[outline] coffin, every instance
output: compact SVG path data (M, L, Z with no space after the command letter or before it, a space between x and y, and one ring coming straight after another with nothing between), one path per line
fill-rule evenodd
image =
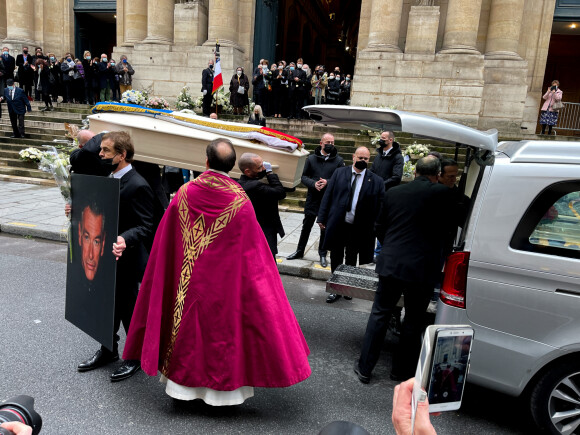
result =
M205 162L206 158L205 150L208 143L219 137L226 137L232 141L238 157L245 152L251 152L260 155L264 161L269 161L284 186L290 188L299 185L308 152L303 149L302 142L296 138L278 131L257 126L206 118L190 113L151 109L129 104L111 103L99 103L93 109L93 115L89 115L90 130L96 133L107 131L126 131L131 135L135 148L135 159L148 162L202 172L206 170ZM229 174L236 179L241 175L237 166Z

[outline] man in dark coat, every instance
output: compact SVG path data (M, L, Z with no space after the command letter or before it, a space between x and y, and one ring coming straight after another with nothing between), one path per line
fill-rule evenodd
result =
M15 87L13 79L7 79L7 87L4 91L3 99L7 104L9 116L13 131L13 135L10 137L17 138L21 138L25 137L24 122L24 116L27 111L31 113L31 105L25 93L22 89Z
M319 212L317 221L320 227L326 230L323 248L331 251L331 268L333 272L344 261L347 265L356 266L358 255L359 264L371 263L373 256L373 249L375 237L374 223L379 213L382 198L384 194L384 183L380 177L366 169L370 158L370 151L365 147L358 147L353 155L353 165L336 170L328 183L328 187L323 197ZM336 294L330 294L327 299L328 304L334 302L341 297Z
M306 248L312 227L316 220L322 199L324 195L328 181L332 176L336 169L344 166L344 161L342 157L338 155L338 151L334 145L334 135L327 133L322 136L319 147L308 157L303 170L301 181L308 189L304 212L305 216L303 221L301 233L296 251L287 257L288 260L298 259L303 258ZM322 267L327 267L326 257L327 253L323 246L326 231L322 228L320 229L319 250L318 250Z
M4 64L5 72L2 78L5 84L8 79L14 79L14 72L16 64L15 58L9 54L9 50L7 47L3 47L2 52L2 60Z
M32 94L33 76L34 71L32 70L31 66L33 63L33 56L29 52L27 46L23 46L22 53L17 55L16 60L16 65L18 68L18 80L21 88L23 88L25 93L27 97L31 98Z
M286 198L286 192L277 175L273 173L271 164L263 161L259 155L251 153L243 153L238 160L238 166L243 175L239 178L239 183L247 194L253 205L257 220L265 236L274 258L277 253L277 236L284 237L285 233L280 219L278 207L278 201ZM260 181L265 176L269 182L267 184Z
M385 191L387 191L392 187L399 185L403 176L404 159L401 152L399 143L395 141L395 137L392 131L385 131L381 133L378 143L377 154L370 170L381 177L384 181L385 185ZM381 250L381 243L378 239L375 251L375 261Z
M111 159L114 166L112 177L120 179L120 193L118 235L113 246L113 254L117 257L116 290L115 295L114 348L112 352L102 346L90 359L79 364L78 370L82 372L91 370L118 360L118 331L122 322L126 332L129 332L130 323L139 288L146 266L149 254L148 246L150 246L153 235L153 192L147 183L132 167L134 148L129 135L123 131L107 133L102 137L100 157L104 159ZM111 374L111 381L118 381L128 378L137 372L140 367L139 361L127 360Z
M211 109L212 100L213 82L214 74L213 69L214 65L214 61L210 59L208 63L208 68L204 69L202 73L202 86L201 90L203 95L203 116L209 116Z
M298 69L292 61L290 64L288 77L289 89L290 110L288 119L302 119L302 109L304 102L305 93L306 93L305 87L307 79L307 75L302 69L302 65L300 62Z
M379 275L379 284L368 323L359 360L355 364L354 370L361 382L368 383L373 369L378 360L391 315L403 293L404 297L405 315L399 347L394 356L391 376L393 380L406 379L414 375L420 350L420 337L426 322L426 311L441 269L440 260L448 225L453 222L454 211L451 190L445 186L437 183L440 166L439 158L428 156L419 160L416 166L416 179L410 183L392 188L385 195L383 205L376 225L377 235L383 242L383 248L378 259L376 271Z

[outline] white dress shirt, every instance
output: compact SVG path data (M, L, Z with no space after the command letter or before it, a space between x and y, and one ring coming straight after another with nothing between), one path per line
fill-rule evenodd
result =
M366 169L359 173L356 172L353 167L350 180L351 185L352 184L355 174L358 174L357 181L356 181L354 194L351 209L346 213L345 220L346 222L351 224L354 223L355 213L358 200L363 181L366 171Z
M130 164L129 163L126 167L114 173L112 173L113 178L121 179L119 178L121 178L132 169L132 165Z

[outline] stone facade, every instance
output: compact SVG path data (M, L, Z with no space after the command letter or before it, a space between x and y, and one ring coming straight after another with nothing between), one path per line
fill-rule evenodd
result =
M352 105L395 106L399 109L429 114L483 129L498 128L504 136L533 134L536 126L556 0L439 0L424 2L413 0L362 0L357 52L352 91ZM151 88L154 94L174 100L183 86L189 85L194 96L200 91L201 74L212 54L217 38L221 46L223 75L226 86L237 65L242 65L250 75L253 69L254 12L257 0L194 0L176 4L175 0L117 0L117 40L113 58L126 54L137 72L134 79L134 88ZM19 49L23 44L43 46L45 52L63 53L74 47L74 0L0 0L0 40L10 48Z

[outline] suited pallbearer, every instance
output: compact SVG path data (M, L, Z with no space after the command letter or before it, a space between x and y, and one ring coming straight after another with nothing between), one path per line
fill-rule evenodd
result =
M24 91L21 89L14 86L14 80L8 78L7 83L7 87L4 91L3 101L7 103L8 110L13 132L12 138L20 138L25 137L24 124L24 116L26 112L31 112L31 105Z
M379 213L384 190L384 183L381 177L367 170L370 153L366 147L358 147L353 156L353 165L337 169L333 174L329 182L320 207L317 221L320 227L325 230L323 249L330 249L331 268L333 272L344 261L347 265L356 266L358 258L360 264L370 263L373 259L374 241L374 223ZM330 294L327 299L328 303L335 302L341 295Z

